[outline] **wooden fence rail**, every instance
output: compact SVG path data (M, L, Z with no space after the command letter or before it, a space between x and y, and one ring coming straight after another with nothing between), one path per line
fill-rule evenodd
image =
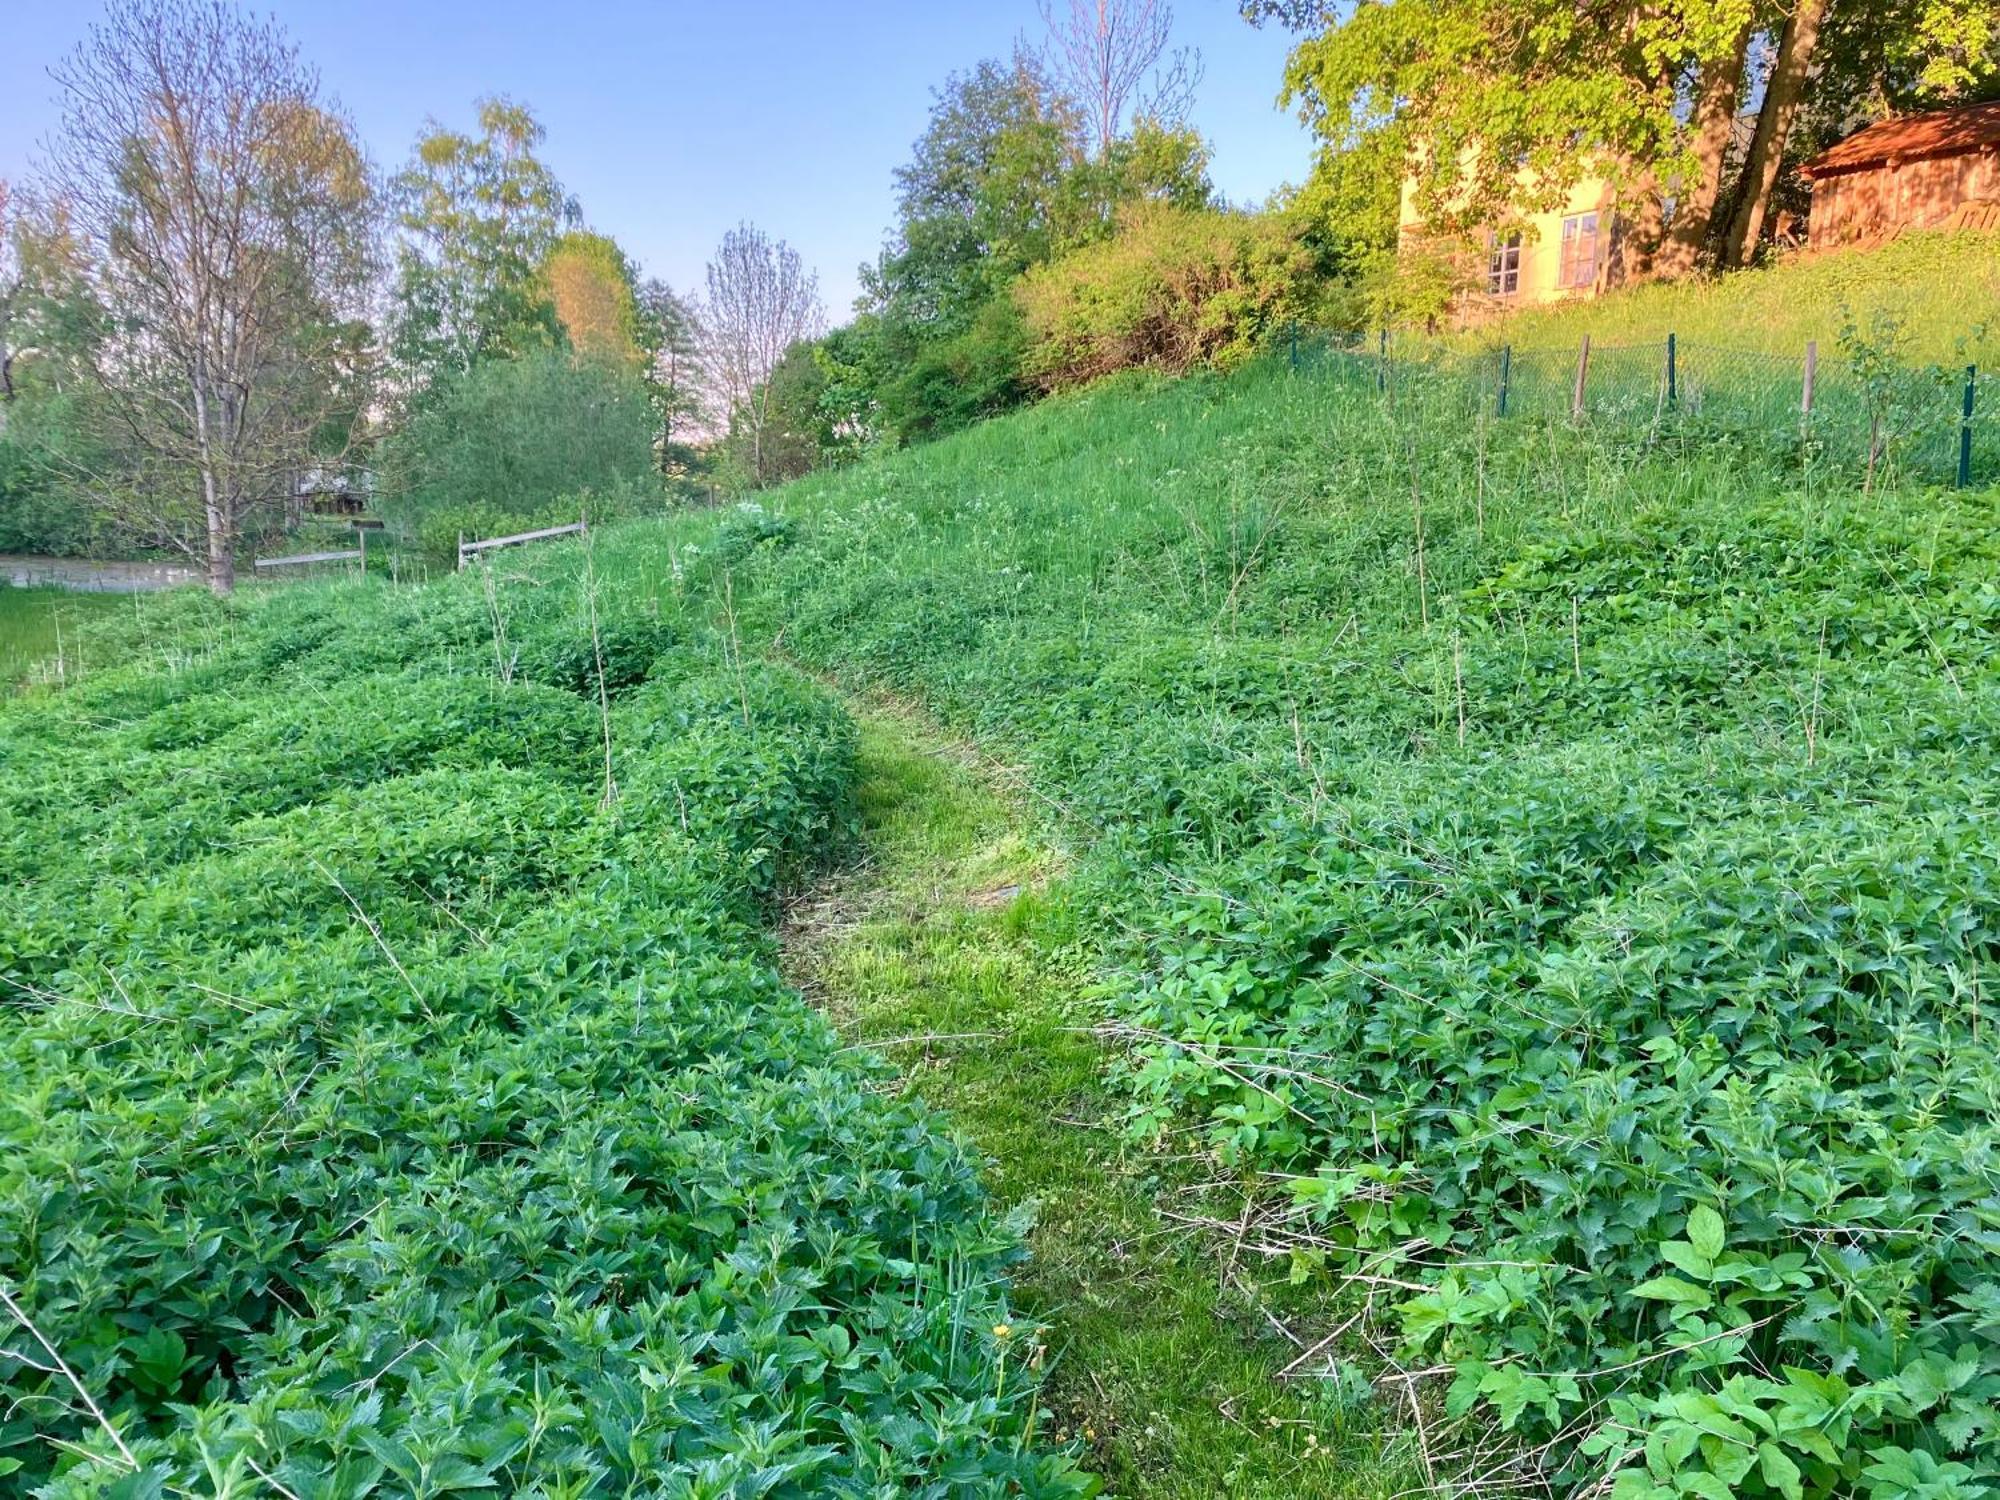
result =
M461 532L458 545L458 567L461 571L468 560L490 550L573 534L587 533L587 518L580 518L578 522L511 535L467 542Z
M362 560L365 556L364 550L338 550L294 555L282 557L254 559L253 567L259 570L286 567Z

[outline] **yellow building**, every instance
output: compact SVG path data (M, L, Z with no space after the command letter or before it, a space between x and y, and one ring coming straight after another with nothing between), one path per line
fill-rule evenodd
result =
M1525 215L1504 234L1491 229L1473 232L1466 279L1473 283L1463 311L1469 316L1521 306L1594 296L1609 283L1614 225L1613 193L1601 178L1579 181L1559 210ZM1408 249L1426 238L1425 220L1418 206L1415 178L1407 178L1403 184L1399 220L1399 244Z

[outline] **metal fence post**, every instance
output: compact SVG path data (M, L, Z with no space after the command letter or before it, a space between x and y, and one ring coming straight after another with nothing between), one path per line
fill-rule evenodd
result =
M1507 413L1510 390L1512 349L1511 344L1506 344L1501 350L1496 410L1496 415L1504 418Z
M1388 336L1386 325L1380 332L1378 346L1378 367L1377 372L1378 394L1386 389L1386 379Z
M1586 333L1581 338L1573 388L1571 417L1573 421L1580 420L1584 412L1587 377L1591 344L1590 334Z
M1677 338L1675 333L1669 332L1666 342L1666 400L1669 405L1677 404Z
M1964 489L1970 486L1973 431L1977 377L1977 364L1969 364L1966 369L1958 447L1957 486Z

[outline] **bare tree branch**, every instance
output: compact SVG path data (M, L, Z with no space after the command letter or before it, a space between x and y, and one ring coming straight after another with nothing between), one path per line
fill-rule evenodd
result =
M1059 11L1055 0L1040 0L1040 11L1047 29L1046 66L1061 90L1086 112L1096 153L1106 153L1133 118L1149 118L1171 126L1184 121L1203 73L1199 51L1169 48L1174 14L1166 0L1069 0L1065 10Z
M769 421L770 374L793 344L818 336L824 322L815 273L806 272L799 253L746 222L728 233L707 271L707 295L701 318L705 370L714 387L719 419L739 424L750 438L753 482L761 486L765 479L764 435Z

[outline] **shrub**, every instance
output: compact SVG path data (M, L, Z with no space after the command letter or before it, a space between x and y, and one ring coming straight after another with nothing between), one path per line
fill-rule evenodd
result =
M1126 368L1152 367L1181 372L1201 364L1225 368L1241 363L1286 323L1308 316L1320 291L1313 256L1286 216L1197 211L1150 203L1127 211L1116 236L1029 272L1017 286L1029 340L1025 361L1027 376L1047 390L1080 384Z
M446 382L385 449L383 464L389 496L384 508L406 533L417 535L431 556L457 531L523 530L579 494L594 496L606 511L659 505L653 447L659 423L640 376L622 364L545 351L512 359L487 359Z

